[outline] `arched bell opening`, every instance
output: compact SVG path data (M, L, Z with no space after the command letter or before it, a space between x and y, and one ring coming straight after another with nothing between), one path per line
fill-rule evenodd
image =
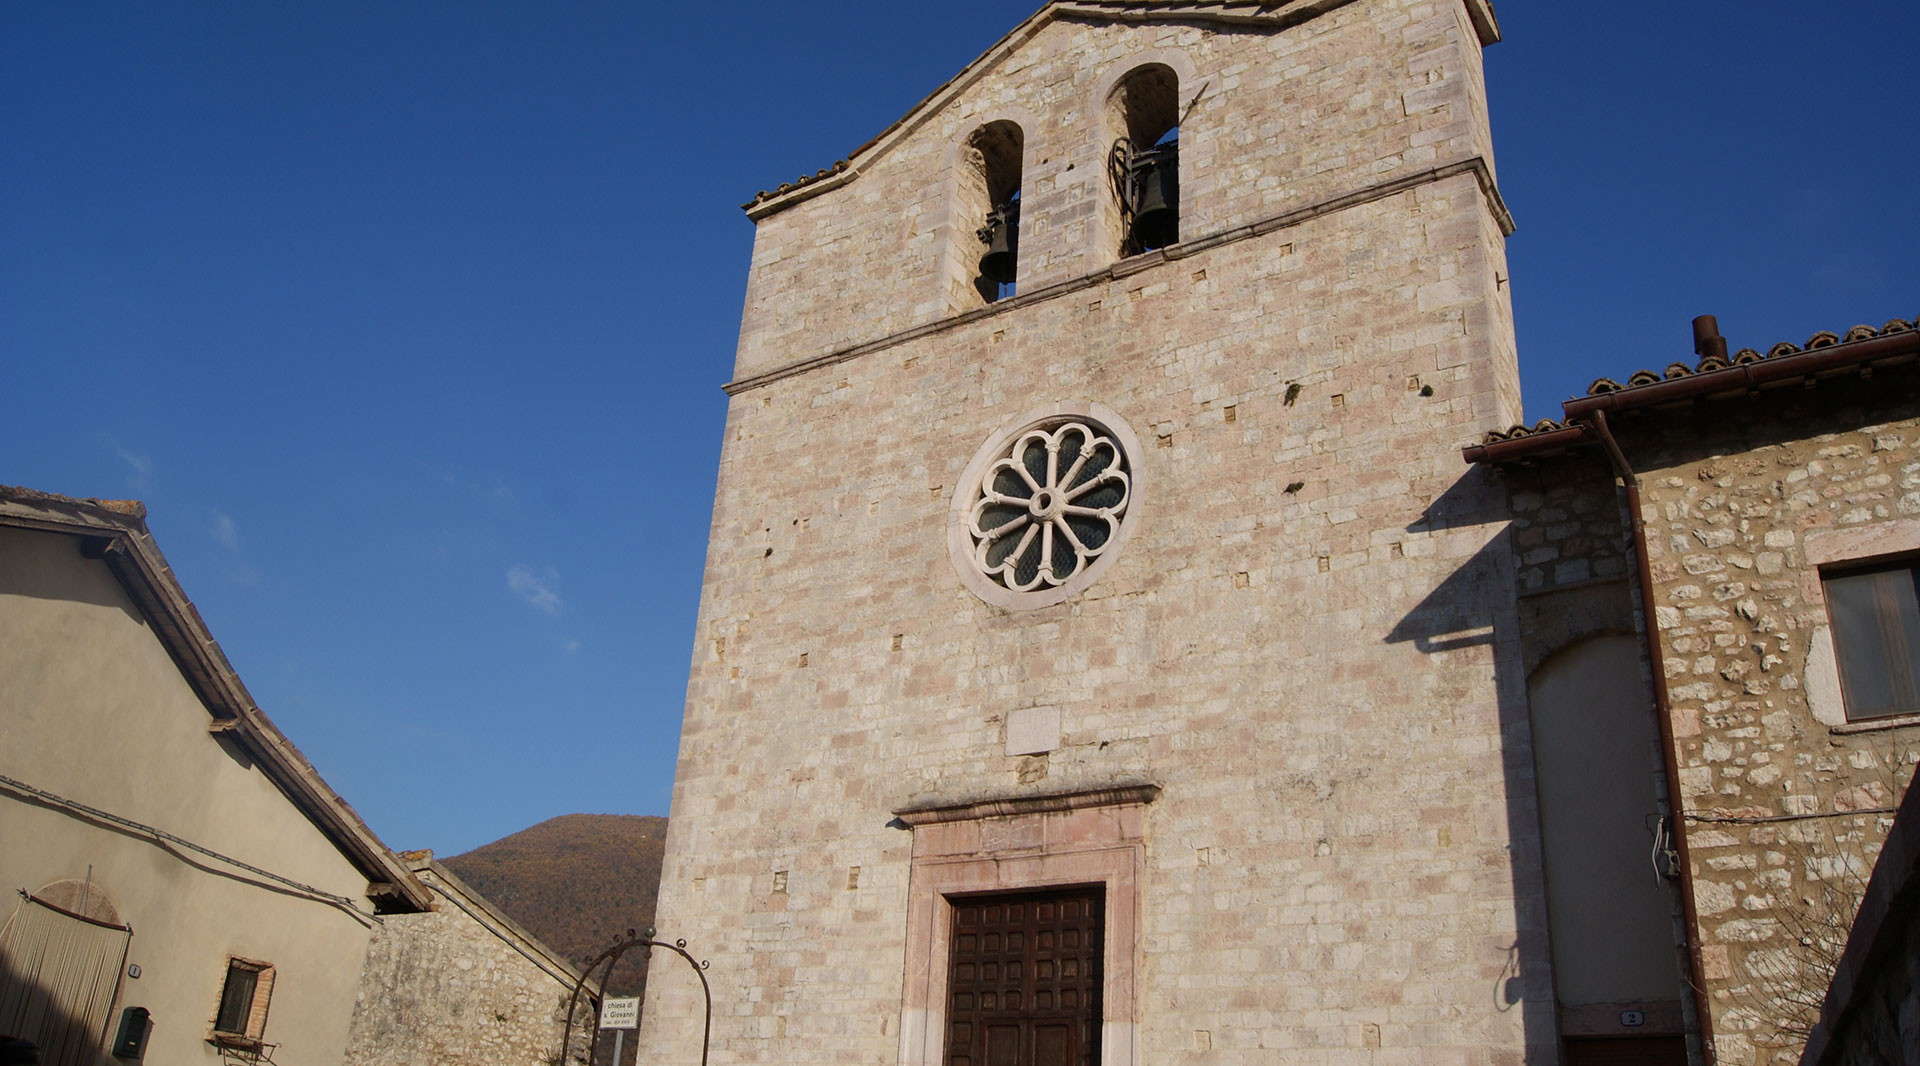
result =
M1012 295L1017 281L1020 219L1020 196L1024 134L1016 123L1003 120L984 125L968 139L960 167L957 209L963 232L971 234L974 243L963 257L970 261L974 272L972 288L984 304Z
M1106 124L1112 138L1108 168L1111 191L1116 204L1112 236L1121 259L1179 242L1179 82L1173 68L1155 62L1133 70L1119 81L1106 102Z

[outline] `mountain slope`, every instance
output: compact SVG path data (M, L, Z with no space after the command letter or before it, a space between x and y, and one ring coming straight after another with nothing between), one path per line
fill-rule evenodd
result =
M643 932L653 921L667 820L657 816L568 814L554 818L441 862L543 942L582 967L631 928ZM612 994L638 994L645 982L645 962L638 948L624 956L610 986Z

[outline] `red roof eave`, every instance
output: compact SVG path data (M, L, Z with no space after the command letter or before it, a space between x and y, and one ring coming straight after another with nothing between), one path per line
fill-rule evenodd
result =
M1714 369L1570 399L1562 403L1565 426L1530 432L1523 430L1462 449L1463 459L1470 464L1501 464L1592 443L1598 439L1586 425L1597 413L1611 414L1636 409L1679 403L1716 395L1749 394L1767 387L1883 362L1904 362L1920 355L1920 330L1896 320L1877 336L1839 342Z

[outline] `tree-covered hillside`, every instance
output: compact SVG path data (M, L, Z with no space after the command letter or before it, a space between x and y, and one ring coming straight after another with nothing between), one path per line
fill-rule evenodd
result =
M578 965L584 965L630 929L643 931L653 923L667 819L655 816L574 814L557 817L441 862L530 932ZM610 985L612 995L638 995L645 984L645 960L637 949L625 955Z

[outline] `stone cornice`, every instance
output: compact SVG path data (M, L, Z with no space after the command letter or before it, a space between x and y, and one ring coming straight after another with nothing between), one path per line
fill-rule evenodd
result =
M1025 796L1014 796L957 804L913 805L892 812L900 821L910 827L957 821L973 821L996 817L1014 817L1043 813L1054 813L1089 808L1149 804L1160 794L1162 788L1154 784L1137 784L1075 792Z

